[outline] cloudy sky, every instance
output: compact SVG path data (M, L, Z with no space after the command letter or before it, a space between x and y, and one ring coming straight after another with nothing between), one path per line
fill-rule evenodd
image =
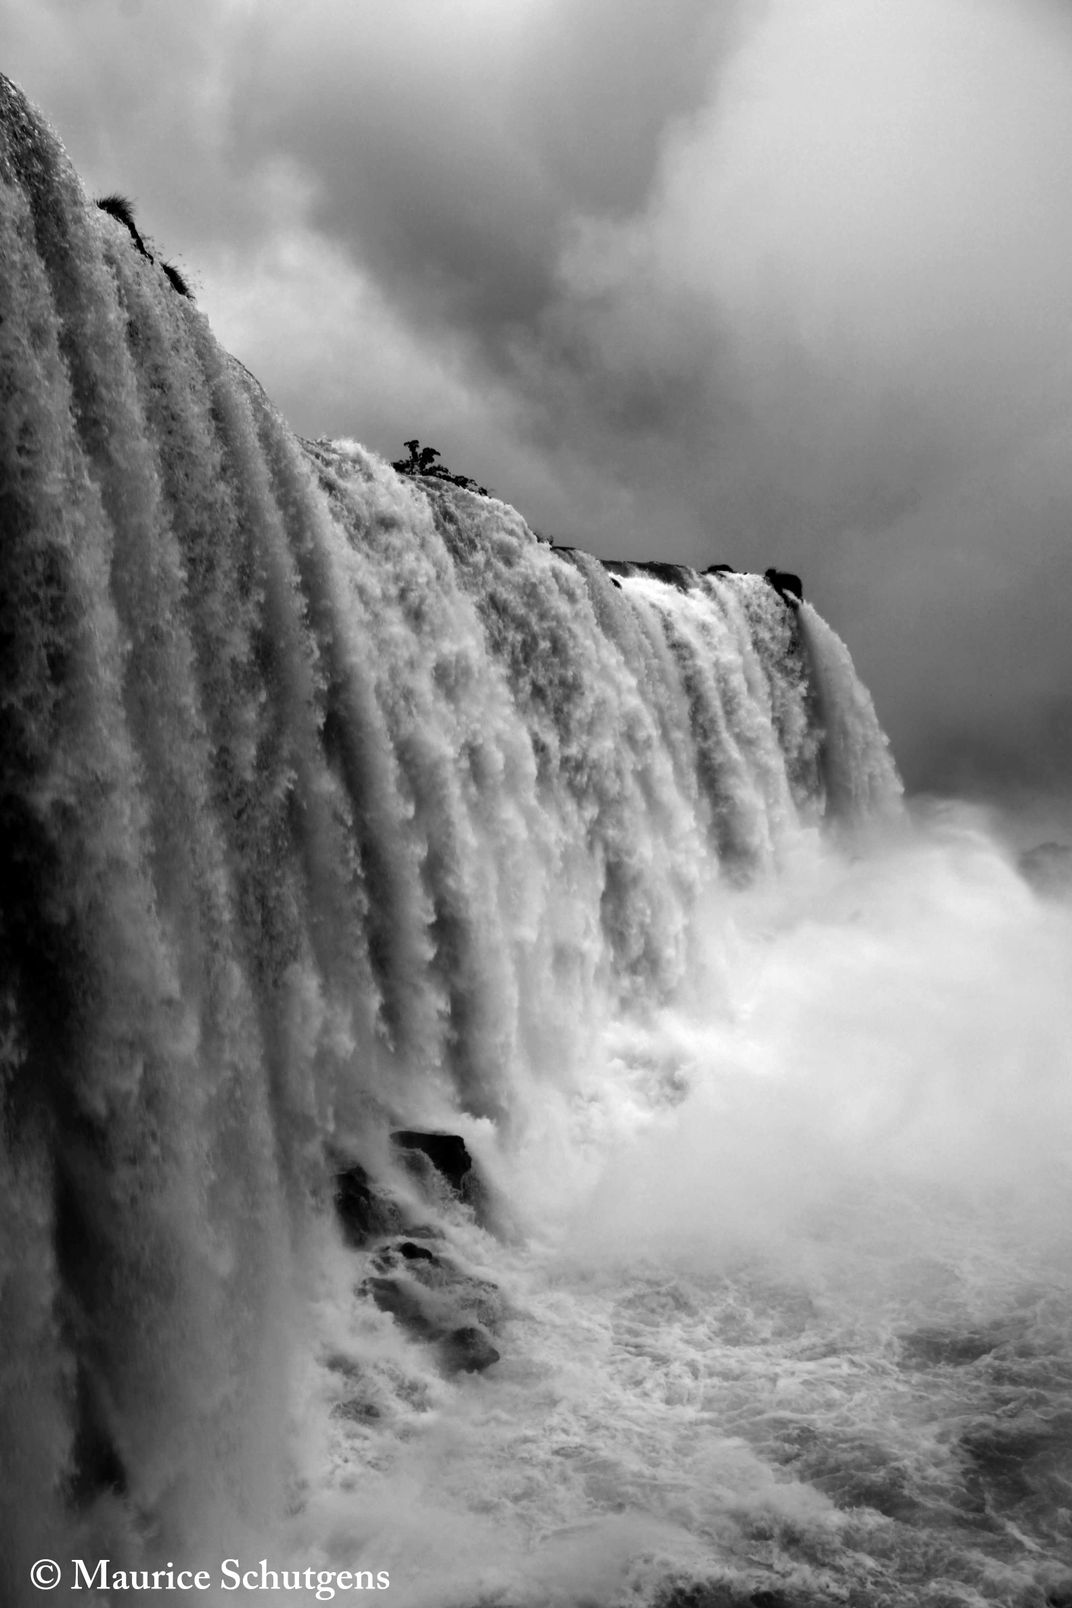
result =
M1061 788L1072 782L1072 12L1068 0L339 0L4 0L5 69L48 115L92 193L116 189L134 197L140 226L188 275L221 340L251 368L302 433L355 436L391 458L413 434L521 508L535 527L603 554L790 568L850 645L913 786L977 791Z

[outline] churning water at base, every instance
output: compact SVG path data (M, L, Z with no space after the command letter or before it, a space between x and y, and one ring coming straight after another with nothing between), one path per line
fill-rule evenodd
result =
M843 645L808 605L795 612L760 578L622 573L541 543L503 503L432 483L408 484L352 443L299 443L158 267L85 198L53 135L0 79L0 567L1 937L0 942L0 1591L15 1608L36 1602L34 1559L100 1561L129 1578L83 1586L78 1602L157 1602L139 1571L206 1569L206 1586L166 1600L309 1604L341 1569L389 1576L392 1601L427 1608L1019 1605L1071 1602L1070 908L1033 892L967 813L907 816L884 738ZM460 1135L482 1182L460 1193L392 1132ZM255 1573L233 1590L226 1559Z
M857 857L811 845L776 884L731 893L706 930L725 992L612 1027L574 1091L550 1094L510 1159L509 1189L525 1220L518 1244L496 1245L460 1222L444 1223L454 1254L504 1294L503 1360L481 1378L444 1386L413 1345L400 1355L391 1321L356 1302L347 1252L323 1276L321 1374L310 1380L317 1423L334 1404L329 1442L310 1447L299 1532L389 1563L404 1599L415 1603L1046 1604L1067 1591L1072 1434L1068 1212L1069 1053L1064 1017L1072 949L1069 909L1038 902L970 820L948 816L869 844Z

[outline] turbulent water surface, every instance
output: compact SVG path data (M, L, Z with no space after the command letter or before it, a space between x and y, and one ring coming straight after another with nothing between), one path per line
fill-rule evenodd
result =
M546 546L504 503L431 481L406 481L352 442L301 443L122 223L89 205L52 132L0 79L0 608L2 795L0 1238L0 1587L13 1608L40 1601L29 1567L53 1558L82 1603L161 1601L146 1571L206 1570L205 1582L164 1598L206 1603L353 1600L351 1577L413 1608L1019 1605L1072 1603L1069 904L1033 892L966 810L906 811L887 745L843 644L807 603L795 611L761 577L658 575ZM457 1190L400 1131L461 1135L476 1166ZM76 1557L120 1574L72 1575Z

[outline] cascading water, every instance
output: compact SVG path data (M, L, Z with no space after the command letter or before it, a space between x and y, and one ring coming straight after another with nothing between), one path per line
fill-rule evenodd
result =
M40 1601L29 1567L53 1558L82 1602L154 1602L167 1570L207 1571L168 1600L307 1603L352 1595L339 1570L410 1605L890 1605L1064 1602L1072 1481L1067 1258L1069 1057L1061 1008L1072 968L1068 910L1037 898L965 815L909 822L883 735L842 643L806 603L796 612L760 577L683 575L681 585L539 542L511 508L463 490L402 480L357 445L301 442L117 220L90 207L54 135L0 78L2 977L0 1177L0 1589L13 1608ZM479 1166L480 1194L453 1191L397 1130L461 1134ZM347 1245L332 1201L339 1172L366 1217ZM71 1560L125 1572L82 1582Z

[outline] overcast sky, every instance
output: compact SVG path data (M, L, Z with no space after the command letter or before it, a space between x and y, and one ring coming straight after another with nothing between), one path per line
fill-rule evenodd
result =
M0 63L53 122L91 193L118 189L134 198L140 226L187 274L220 339L251 368L301 433L353 436L393 458L413 434L519 507L535 527L605 555L790 568L850 645L913 786L969 789L1064 786L1072 776L1072 7L1064 0L339 0L4 0L6 54Z

